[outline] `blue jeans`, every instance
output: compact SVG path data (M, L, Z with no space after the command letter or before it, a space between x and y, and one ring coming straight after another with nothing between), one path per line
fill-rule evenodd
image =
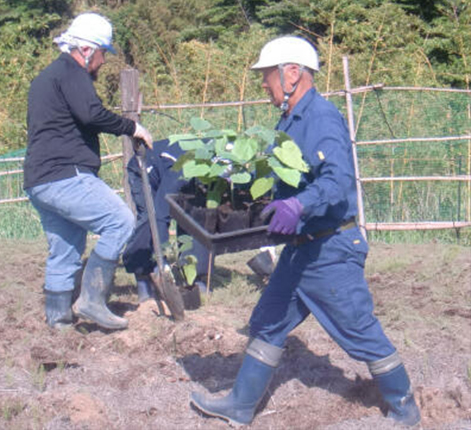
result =
M39 213L41 221L49 246L49 255L46 262L45 289L54 292L70 291L74 289L74 278L76 273L81 267L81 257L85 250L87 232L90 231L100 236L94 250L102 258L108 260L117 260L124 246L132 234L135 223L133 213L124 202L105 182L91 174L78 172L77 176L36 186L25 190L33 205Z
M360 361L372 362L390 356L396 350L384 333L380 323L373 313L373 303L364 274L364 266L368 250L368 246L357 227L330 236L311 241L299 246L286 245L283 250L276 268L251 317L251 336L282 348L288 334L312 313L333 339L353 358Z

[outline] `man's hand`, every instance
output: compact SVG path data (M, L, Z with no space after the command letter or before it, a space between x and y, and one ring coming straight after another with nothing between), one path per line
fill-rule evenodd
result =
M268 230L271 233L278 233L287 235L296 233L296 227L301 217L303 207L299 200L295 197L292 197L284 200L276 200L269 204L262 212L261 216L268 216L269 214L274 212L269 225Z
M153 140L152 136L148 130L136 121L135 126L136 126L135 131L133 135L133 137L143 140L148 148L152 149L153 147Z

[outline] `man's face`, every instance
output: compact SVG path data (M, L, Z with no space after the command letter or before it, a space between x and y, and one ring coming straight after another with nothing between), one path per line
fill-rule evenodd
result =
M96 49L92 55L91 55L88 66L88 71L94 81L97 80L98 76L98 72L101 67L105 62L105 58L106 50L104 49Z
M282 104L284 95L280 80L280 76L279 71L277 66L261 69L263 75L262 88L266 91L270 98L272 103L273 104L278 107Z

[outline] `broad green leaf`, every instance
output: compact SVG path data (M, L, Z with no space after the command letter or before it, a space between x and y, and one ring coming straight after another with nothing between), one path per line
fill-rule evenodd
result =
M309 170L308 166L303 159L301 151L294 141L290 140L288 141L284 141L281 145L281 147L275 147L273 151L274 154L281 162L287 166L302 172L308 172Z
M193 160L190 160L184 164L183 167L183 176L188 179L190 178L197 177L201 177L205 176L209 173L210 169L210 168L207 164L201 163L197 163Z
M193 285L197 275L196 266L196 264L185 264L183 267L183 271L185 276L186 282L187 280L188 285Z
M171 145L182 140L191 140L198 139L198 137L193 134L174 134L176 135L171 135L168 137L169 141L169 145Z
M268 192L268 191L272 189L274 182L274 178L270 177L271 178L265 178L263 177L256 180L255 180L250 189L251 195L254 200Z
M222 131L223 130L210 130L206 132L205 132L203 136L206 138L212 138L217 139L223 137L224 135Z
M233 150L232 148L232 153L237 157L244 163L250 160L257 154L258 144L256 140L251 138L238 138L234 143Z
M212 127L210 123L204 119L193 117L192 119L191 117L190 123L192 127L195 131L202 131L210 129Z
M268 176L272 171L272 169L269 165L267 159L260 159L262 160L258 160L255 164L255 178L260 178Z
M179 145L182 150L184 151L188 151L195 150L200 148L204 148L205 146L204 142L202 140L197 138L192 138L194 139L181 140L179 141Z
M279 130L276 134L276 140L277 144L281 146L281 145L283 142L292 140L291 136L289 136L286 132L280 131Z
M214 193L208 192L207 198L206 207L210 209L214 209L218 207L220 204L220 196Z
M301 177L301 173L297 170L289 168L281 167L275 167L274 169L275 173L279 176L279 178L289 185L296 188L298 187Z
M193 246L192 241L190 242L181 244L178 248L178 252L181 253L191 250Z
M190 235L184 234L177 236L178 248L179 252L182 253L183 251L191 249L191 248L193 244L193 239Z
M209 177L220 177L225 172L228 167L227 165L216 164L212 164L211 167L209 174Z
M276 135L276 131L272 129L269 129L259 125L255 125L244 132L249 136L258 136L267 144L269 144L274 143Z
M237 184L242 184L249 183L251 180L251 176L250 174L246 172L241 172L243 173L238 173L230 175L230 179L232 183Z
M283 167L282 163L274 156L269 156L267 160L269 166L273 169L274 169L278 167Z
M172 167L172 170L177 171L178 171L182 170L184 165L190 160L194 159L194 154L190 152L186 152L179 156L177 160Z
M215 153L220 156L224 153L226 152L227 141L227 137L217 138L214 145Z
M238 136L237 132L231 129L223 129L222 131L225 137L226 136L230 139L228 140L232 140Z
M210 160L213 158L214 154L210 149L205 146L204 147L196 149L195 155L195 159L198 160Z

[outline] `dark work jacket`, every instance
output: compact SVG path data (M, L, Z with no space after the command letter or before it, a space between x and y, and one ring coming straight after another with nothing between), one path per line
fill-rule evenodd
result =
M71 177L76 175L77 170L97 174L101 165L98 133L103 132L118 135L133 135L135 128L135 122L122 117L105 109L95 90L90 74L69 54L63 53L37 76L31 84L28 100L28 144L24 167L24 188L30 187Z
M344 118L333 104L325 99L314 89L310 89L296 105L287 117L282 117L276 128L287 133L297 144L301 149L304 159L309 165L310 171L302 175L301 181L297 189L289 186L280 181L276 195L277 198L285 198L296 195L303 207L301 219L297 227L297 234L310 234L336 228L343 222L349 220L357 215L357 192L351 140L346 122Z

